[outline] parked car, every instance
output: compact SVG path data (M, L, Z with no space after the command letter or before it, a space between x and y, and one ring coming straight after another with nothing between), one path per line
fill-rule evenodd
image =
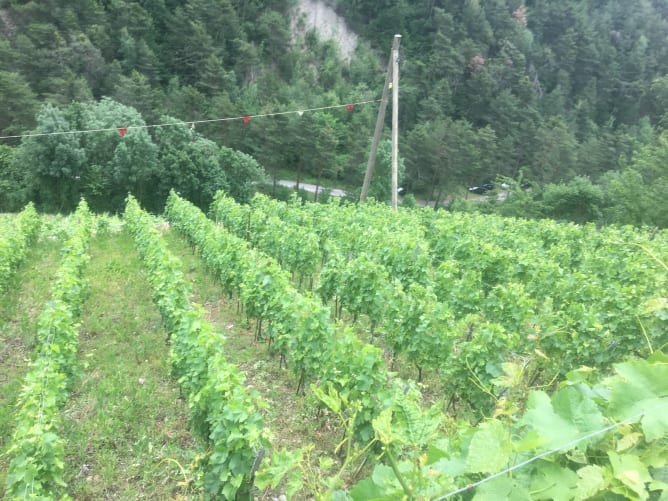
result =
M494 184L490 183L484 183L483 185L470 187L469 186L468 191L472 193L482 195L494 189L495 188Z

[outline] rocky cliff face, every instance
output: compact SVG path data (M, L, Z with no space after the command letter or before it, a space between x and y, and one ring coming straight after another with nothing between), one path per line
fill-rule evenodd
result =
M358 35L349 29L344 19L340 16L330 7L320 0L299 0L293 19L293 33L303 35L314 28L321 40L334 40L339 48L341 56L345 61L350 62L358 45Z

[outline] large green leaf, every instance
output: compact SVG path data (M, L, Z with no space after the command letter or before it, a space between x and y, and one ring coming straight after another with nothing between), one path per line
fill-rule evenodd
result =
M370 478L366 478L359 482L350 492L353 501L389 501L393 498L388 497L380 487Z
M552 402L546 393L541 391L531 393L528 400L527 411L520 422L529 427L537 433L541 447L547 449L555 448L570 442L579 437L579 433L576 425L569 420L557 414L552 406Z
M612 451L608 451L608 453L614 476L637 495L637 499L643 500L648 499L649 495L645 486L645 484L651 481L651 477L647 468L642 462L639 457L631 454L618 454Z
M577 474L569 469L547 461L542 461L538 463L532 476L531 489L533 499L548 499L558 501L568 501L573 499L576 490L578 478Z
M496 420L490 420L481 424L478 430L474 435L469 446L469 450L466 468L469 473L494 473L501 470L509 465L511 453L511 445L509 433L502 423Z
M664 363L639 360L615 365L618 374L623 380L612 387L609 405L609 410L612 416L619 420L624 420L642 413L641 425L647 441L652 441L662 437L668 432L668 369L668 365Z
M509 477L499 477L482 485L477 488L473 501L526 501L531 499L529 492L513 478Z
M604 490L609 483L609 479L606 477L610 474L603 467L596 465L588 465L579 469L577 472L578 477L575 496L575 500L579 501L587 499Z
M529 398L527 411L520 422L530 427L539 437L540 446L547 449L563 446L589 433L603 428L605 423L603 416L595 403L586 397L574 386L568 386L554 394L551 399L543 392L533 392ZM577 446L581 448L587 444L583 441Z
M605 423L604 419L598 407L592 400L587 398L575 387L567 387L554 394L551 400L555 412L561 417L574 425L580 433L587 433L598 430L604 427Z

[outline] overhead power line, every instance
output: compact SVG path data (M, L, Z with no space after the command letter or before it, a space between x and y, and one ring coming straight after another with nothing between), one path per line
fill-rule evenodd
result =
M87 134L112 131L119 132L123 135L128 131L132 129L146 129L172 126L185 125L192 127L198 124L202 124L231 121L241 120L248 124L249 119L295 114L300 116L304 113L334 109L345 108L351 111L357 106L380 102L378 99L319 107L259 114L198 120L173 122L156 124L134 125L121 125L114 127L68 131L61 131L38 133L27 133L15 135L0 136L0 139L20 139L34 137L66 135L79 134Z

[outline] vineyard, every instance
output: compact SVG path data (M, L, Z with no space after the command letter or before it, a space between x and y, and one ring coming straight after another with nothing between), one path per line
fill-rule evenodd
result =
M84 200L68 218L39 215L31 204L20 213L0 217L0 388L0 496L7 499L272 499L398 500L601 499L668 500L668 273L668 232L649 229L585 226L418 209L393 212L385 205L304 204L296 198L286 203L260 195L243 205L219 191L207 214L172 191L163 216L150 215L130 196L121 217L91 214Z

